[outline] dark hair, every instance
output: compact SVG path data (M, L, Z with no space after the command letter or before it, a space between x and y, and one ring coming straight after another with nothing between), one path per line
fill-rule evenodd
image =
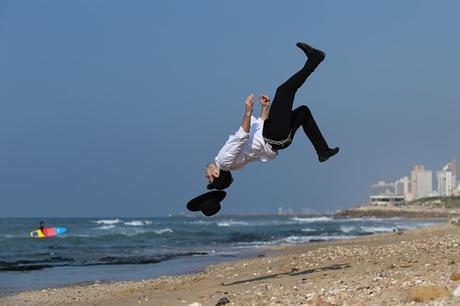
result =
M208 184L207 188L210 190L214 189L223 190L227 188L232 184L233 180L233 179L232 175L230 171L220 170L220 172L219 177L215 178L213 182Z

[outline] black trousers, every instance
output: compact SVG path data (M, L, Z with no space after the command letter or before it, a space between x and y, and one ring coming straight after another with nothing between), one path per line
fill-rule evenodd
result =
M311 112L308 107L304 105L292 110L296 92L302 85L308 77L318 66L319 62L309 59L301 70L300 70L279 87L277 89L270 109L268 119L264 122L263 136L267 142L271 145L273 149L278 150L285 149L290 145L297 130L301 126L318 154L325 152L329 148L314 119Z

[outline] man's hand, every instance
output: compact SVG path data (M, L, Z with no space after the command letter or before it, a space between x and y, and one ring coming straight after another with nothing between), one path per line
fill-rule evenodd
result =
M207 167L205 172L205 176L207 177L209 183L212 183L215 179L219 177L220 173L220 168L213 163L209 163Z
M262 107L260 115L260 117L263 121L264 120L268 119L269 113L270 102L270 98L266 95L262 95L259 99L259 103L260 103Z
M252 114L253 110L254 98L254 94L250 94L246 99L245 104L246 111L245 115L248 117L250 117Z
M262 107L269 107L270 103L270 98L266 95L262 95L259 99L259 103L260 103Z

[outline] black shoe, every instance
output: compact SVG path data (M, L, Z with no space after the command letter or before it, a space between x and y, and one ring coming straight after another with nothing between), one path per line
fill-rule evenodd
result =
M309 59L315 60L319 62L322 62L325 58L326 54L322 51L318 49L316 49L306 43L302 42L299 42L295 45L298 47L301 49L302 49Z
M339 152L339 149L340 148L336 147L332 149L329 149L326 151L320 154L318 154L318 158L320 162L324 162L330 158L331 157L335 155Z

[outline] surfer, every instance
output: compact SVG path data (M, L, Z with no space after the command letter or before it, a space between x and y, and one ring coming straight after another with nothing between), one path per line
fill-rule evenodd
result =
M43 232L44 228L45 228L44 225L44 221L40 221L39 226L39 230Z
M292 142L297 129L301 126L317 153L319 162L324 162L339 152L339 147L330 148L325 140L318 127L309 108L304 105L292 110L296 92L310 75L325 58L325 52L301 42L296 44L307 56L306 64L296 73L284 83L277 88L271 107L269 96L263 95L258 99L262 108L259 118L253 117L254 94L249 95L245 101L245 111L241 126L235 134L230 136L215 158L214 162L208 164L205 171L205 175L208 180L208 189L217 189L222 190L228 187L233 181L231 170L237 170L243 168L248 162L260 160L265 161L276 159L279 151L287 148Z

